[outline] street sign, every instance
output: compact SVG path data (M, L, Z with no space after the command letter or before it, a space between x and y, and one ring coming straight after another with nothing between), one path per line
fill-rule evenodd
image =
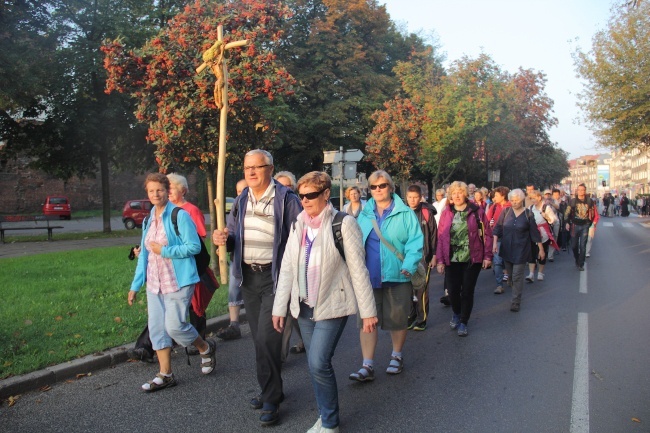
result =
M356 179L357 175L356 169L357 165L355 162L346 162L343 169L344 175L344 179L348 180L351 179ZM340 164L336 164L332 166L332 178L336 179L339 178L341 173Z
M488 181L491 182L499 182L500 180L500 170L488 170Z
M342 154L345 162L359 162L365 156L360 150L356 149L350 149L342 153L339 151L323 151L324 159L323 163L326 164L338 163L342 161Z

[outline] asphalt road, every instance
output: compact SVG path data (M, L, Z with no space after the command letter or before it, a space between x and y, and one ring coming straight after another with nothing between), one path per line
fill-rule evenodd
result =
M650 327L650 284L646 275L650 248L650 229L637 218L602 219L585 273L576 270L572 256L563 252L548 266L545 281L526 285L520 314L509 312L509 293L495 296L491 271L484 271L480 276L468 338L460 338L447 326L452 312L437 303L442 280L436 276L427 331L409 333L404 351L405 369L398 377L384 374L390 355L390 338L382 331L375 361L377 378L373 383L356 383L347 379L348 374L359 368L361 359L355 320L350 319L334 357L341 409L341 432L650 432L650 349L646 332ZM258 425L258 412L248 408L248 400L258 392L254 371L254 352L247 326L242 339L218 344L218 366L212 376L201 376L198 358L188 367L183 354L174 354L173 363L179 386L152 394L144 394L139 386L158 372L155 364L127 363L42 391L23 394L13 407L0 406L0 432L188 432L192 431L233 432L276 431L303 432L310 428L318 416L304 355L291 355L282 371L287 399L281 406L281 425L264 429Z

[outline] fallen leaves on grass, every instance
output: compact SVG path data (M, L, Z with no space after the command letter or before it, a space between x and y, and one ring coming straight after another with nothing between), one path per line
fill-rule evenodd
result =
M121 323L122 321L121 317L115 317L114 320L117 323Z
M30 319L24 321L25 326L26 325L28 325L28 326L33 324L32 320L28 320Z
M56 316L55 319L56 321L60 321L63 320L63 317L59 315L60 316Z

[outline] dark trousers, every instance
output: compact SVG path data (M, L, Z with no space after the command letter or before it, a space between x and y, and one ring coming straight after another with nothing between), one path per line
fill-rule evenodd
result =
M445 268L445 280L453 313L460 316L461 323L466 324L468 323L473 307L475 286L481 269L482 263L461 263L453 262Z
M293 318L290 313L288 313L285 322L285 328L282 337L282 362L285 362L290 352L291 344L291 336L295 331L298 341L296 345L300 345L304 346L304 344L298 321Z
M409 324L413 321L419 323L426 322L427 318L429 314L429 284L433 280L429 279L424 287L417 289L413 289L413 295L417 300L412 303L411 311L409 315Z
M574 224L573 228L572 247L575 260L577 266L583 267L585 262L586 254L586 247L588 239L588 233L590 225L586 224L582 225Z
M257 378L260 386L262 402L274 404L279 404L283 398L283 387L281 375L281 361L282 335L273 329L272 316L272 310L275 297L273 280L271 270L260 272L254 272L247 266L242 263L242 283L241 287L246 313L255 347Z

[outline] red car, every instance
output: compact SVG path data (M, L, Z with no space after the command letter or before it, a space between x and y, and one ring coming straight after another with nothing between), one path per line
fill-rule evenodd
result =
M130 230L136 227L141 227L144 219L150 213L152 206L151 202L147 199L140 199L138 200L130 200L125 203L122 219L126 229Z
M71 207L70 202L68 198L64 196L48 196L46 199L44 204L42 204L42 211L45 216L57 216L62 219L71 220Z

